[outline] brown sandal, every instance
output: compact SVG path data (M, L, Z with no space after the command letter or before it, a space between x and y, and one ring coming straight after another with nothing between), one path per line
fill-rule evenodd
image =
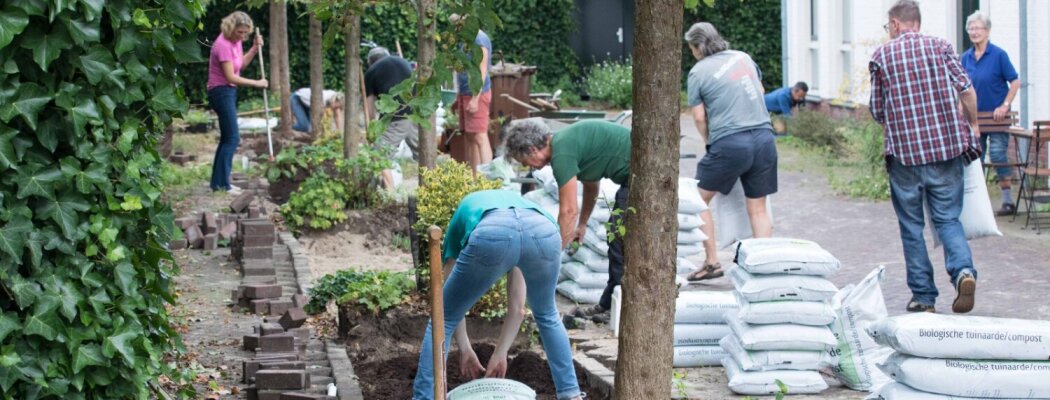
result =
M719 262L714 264L706 264L701 268L689 274L686 279L691 282L707 280L717 278L724 276L724 273Z

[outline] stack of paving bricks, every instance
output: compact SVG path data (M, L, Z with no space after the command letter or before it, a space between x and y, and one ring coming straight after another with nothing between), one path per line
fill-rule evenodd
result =
M308 316L303 309L307 301L306 295L292 295L288 301L293 306L284 311L278 319L267 318L259 325L254 328L254 333L243 337L243 349L256 352L254 358L243 361L243 371L244 383L250 384L246 391L248 400L330 399L327 394L329 384L333 383L332 370L322 343L312 336L309 328L303 326Z
M231 213L224 213L202 212L194 216L183 217L176 220L176 224L183 234L183 239L170 241L170 250L176 250L188 248L192 249L215 250L222 243L235 244L240 233L240 226L239 221L246 219L259 220L262 216L262 208L250 205L256 196L252 191L246 191L232 201L230 207ZM273 243L273 235L271 231L269 242ZM272 249L269 258L272 258Z

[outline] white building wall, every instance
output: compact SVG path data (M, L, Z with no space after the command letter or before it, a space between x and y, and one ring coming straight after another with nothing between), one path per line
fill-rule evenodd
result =
M811 86L810 97L834 102L867 104L870 93L870 83L866 68L871 54L879 45L890 39L882 27L887 21L887 11L897 0L786 0L787 24L787 82L807 81ZM1029 64L1027 85L1022 88L1029 90L1029 120L1050 120L1050 67L1050 41L1045 40L1050 33L1050 0L980 0L980 8L992 19L991 41L1006 50L1015 66L1020 72L1020 1L1028 1L1028 47ZM960 14L959 0L920 0L920 6L923 16L922 33L947 39L961 53L960 35L966 31L961 22L967 17ZM817 7L817 41L811 41L810 26L811 5ZM1021 110L1020 95L1013 104L1014 110Z

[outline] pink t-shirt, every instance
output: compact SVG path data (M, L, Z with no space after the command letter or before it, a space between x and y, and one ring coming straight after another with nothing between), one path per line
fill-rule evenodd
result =
M243 63L242 41L230 42L221 32L216 39L211 49L209 63L209 71L207 87L208 90L220 86L235 86L226 79L222 69L222 62L231 62L233 67L233 71L235 75L239 76Z

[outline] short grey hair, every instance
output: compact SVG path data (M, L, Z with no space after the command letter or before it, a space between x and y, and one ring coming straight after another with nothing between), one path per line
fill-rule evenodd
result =
M979 21L983 24L985 29L991 29L991 22L989 18L983 13L979 9L970 15L969 15L966 21L965 27L968 28L972 22Z
M512 122L507 129L507 135L505 142L506 154L512 158L517 159L530 155L535 151L546 146L548 142L548 138L552 137L553 133L550 127L540 119L536 118L529 118Z
M377 46L369 51L367 57L367 62L370 67L383 58L389 56L389 51L385 47Z
M710 56L725 50L729 49L729 43L722 38L713 25L707 22L700 22L692 25L686 33L684 37L685 41L690 45L698 49L701 58Z
M914 0L898 0L895 5L890 8L888 15L891 18L896 18L902 22L910 23L913 22L921 24L921 12L918 3Z

